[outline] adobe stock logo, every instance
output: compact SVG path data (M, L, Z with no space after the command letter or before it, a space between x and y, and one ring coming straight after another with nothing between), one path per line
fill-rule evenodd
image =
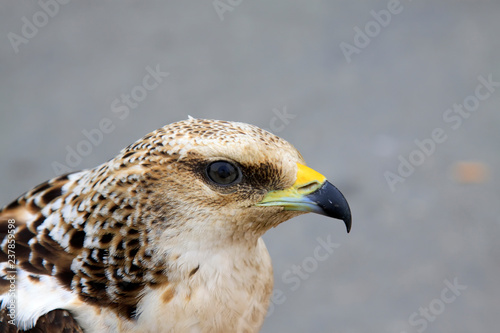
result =
M463 285L458 282L458 278L455 277L451 283L448 279L443 281L445 288L441 289L440 297L434 299L429 302L428 306L420 307L418 312L413 312L409 317L408 322L411 326L416 328L419 333L423 333L427 329L428 325L436 320L438 316L444 312L447 306L456 301L458 297L462 295L462 292L467 289L467 285ZM407 333L403 331L402 333Z
M218 16L221 21L224 21L224 16L226 12L231 12L243 2L243 0L214 0L212 4L213 4L214 9Z
M282 106L284 107L280 110L277 108L273 108L272 113L273 111L274 116L270 119L269 124L269 128L262 128L271 133L276 134L284 130L291 122L298 115L287 112L287 106Z
M363 49L364 49L371 43L372 39L378 36L384 28L388 27L391 22L393 16L402 12L404 8L399 0L389 0L387 4L387 9L384 9L377 11L371 9L370 14L374 20L370 20L364 25L364 29L362 29L358 26L354 26L353 31L354 29L353 45L346 42L341 42L339 46L348 64L352 62L352 56L355 54L360 54Z
M66 145L66 156L64 161L53 161L51 164L54 174L57 175L73 171L82 162L84 157L89 156L93 151L93 149L101 144L105 138L105 134L111 134L116 128L117 120L110 117L102 117L96 127L89 130L85 129L81 131L83 138L73 147ZM136 85L127 93L122 93L119 98L115 98L111 103L110 108L113 115L119 120L123 121L130 115L131 111L137 108L141 102L145 100L151 92L158 88L164 80L171 73L162 71L158 63L155 67L147 66L145 69L146 73L143 77L141 83Z
M59 13L60 7L62 5L68 4L71 0L38 0L38 5L42 8L31 16L31 20L24 16L20 20L24 23L21 27L21 35L11 32L7 33L7 37L13 49L16 54L20 51L19 48L21 44L26 44L38 34L40 29L46 26L50 21L53 18Z
M427 138L414 140L416 147L407 156L399 155L398 158L399 164L395 172L391 171L385 171L384 176L391 192L395 192L397 184L405 182L407 178L414 174L416 168L424 164L427 159L436 152L438 146L448 140L448 135L445 129L440 127L435 127ZM482 102L488 99L496 90L500 86L500 82L494 81L491 74L485 76L480 75L477 79L479 82L474 89L474 93L464 98L461 104L454 103L452 107L445 110L442 114L442 120L454 131L458 130L462 125L464 120L470 118L479 108Z
M281 276L282 282L289 287L291 292L298 290L303 282L310 278L318 269L320 264L330 258L341 245L331 241L331 235L327 235L325 238L317 237L316 240L318 244L312 251L312 255L304 258L299 265L295 264L283 272ZM278 289L274 289L272 293L268 308L263 307L260 302L254 302L249 305L246 312L239 321L237 332L247 332L256 331L253 322L247 322L248 319L254 317L251 315L259 313L268 317L273 314L277 306L285 303L288 299L285 291Z

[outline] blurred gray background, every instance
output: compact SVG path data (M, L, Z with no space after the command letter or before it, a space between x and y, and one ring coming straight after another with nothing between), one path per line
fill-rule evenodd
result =
M190 116L242 121L267 128L296 145L311 166L324 174L345 193L353 213L353 229L348 236L341 222L314 215L301 216L270 231L264 236L274 262L277 297L261 332L497 332L500 303L499 189L500 87L499 53L500 49L500 3L496 1L307 1L259 1L239 0L164 2L114 1L77 1L55 5L52 0L5 2L0 13L0 205L6 204L28 189L56 175L55 165L67 165L68 151L81 149L81 160L73 157L71 170L93 167L113 157L120 149L158 127ZM146 91L142 84L150 69L170 73L156 87ZM99 128L102 119L109 119L112 129L89 145L84 132ZM327 257L315 258L315 248L330 240L336 247ZM465 102L472 111L446 111ZM416 165L412 173L400 161L411 159ZM433 130L441 128L438 142L431 143ZM127 108L122 94L135 95ZM427 156L414 141L427 143ZM396 180L391 187L386 179L388 172Z

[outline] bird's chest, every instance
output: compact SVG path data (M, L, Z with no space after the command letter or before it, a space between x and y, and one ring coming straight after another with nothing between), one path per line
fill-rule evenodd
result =
M271 263L267 251L259 251L255 257L215 255L191 269L180 279L175 280L166 285L150 290L144 295L139 308L141 314L137 322L140 332L257 332L262 324L266 314L273 283Z

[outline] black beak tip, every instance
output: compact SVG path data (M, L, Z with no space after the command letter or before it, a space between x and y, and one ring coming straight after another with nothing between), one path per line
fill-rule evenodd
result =
M346 216L343 220L346 226L347 232L348 233L350 233L352 223L350 211L349 212L348 216Z
M330 182L326 181L319 189L309 195L308 197L315 202L320 209L319 213L323 215L338 219L343 220L346 226L347 232L348 234L350 232L352 223L352 218L350 209L349 205L347 201L341 192L333 185Z
M326 210L322 207L324 211L330 214L325 214L325 215L338 219L342 220L345 224L347 232L348 233L350 233L351 228L352 224L352 220L350 208L347 202L347 201L341 193L340 190L338 193L342 196L339 204L334 204L334 208L332 209Z

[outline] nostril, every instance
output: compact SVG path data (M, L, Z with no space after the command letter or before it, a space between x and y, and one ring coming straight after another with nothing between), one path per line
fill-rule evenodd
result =
M309 183L297 188L297 191L301 194L307 194L311 193L315 191L321 187L321 185L319 182L315 181Z

